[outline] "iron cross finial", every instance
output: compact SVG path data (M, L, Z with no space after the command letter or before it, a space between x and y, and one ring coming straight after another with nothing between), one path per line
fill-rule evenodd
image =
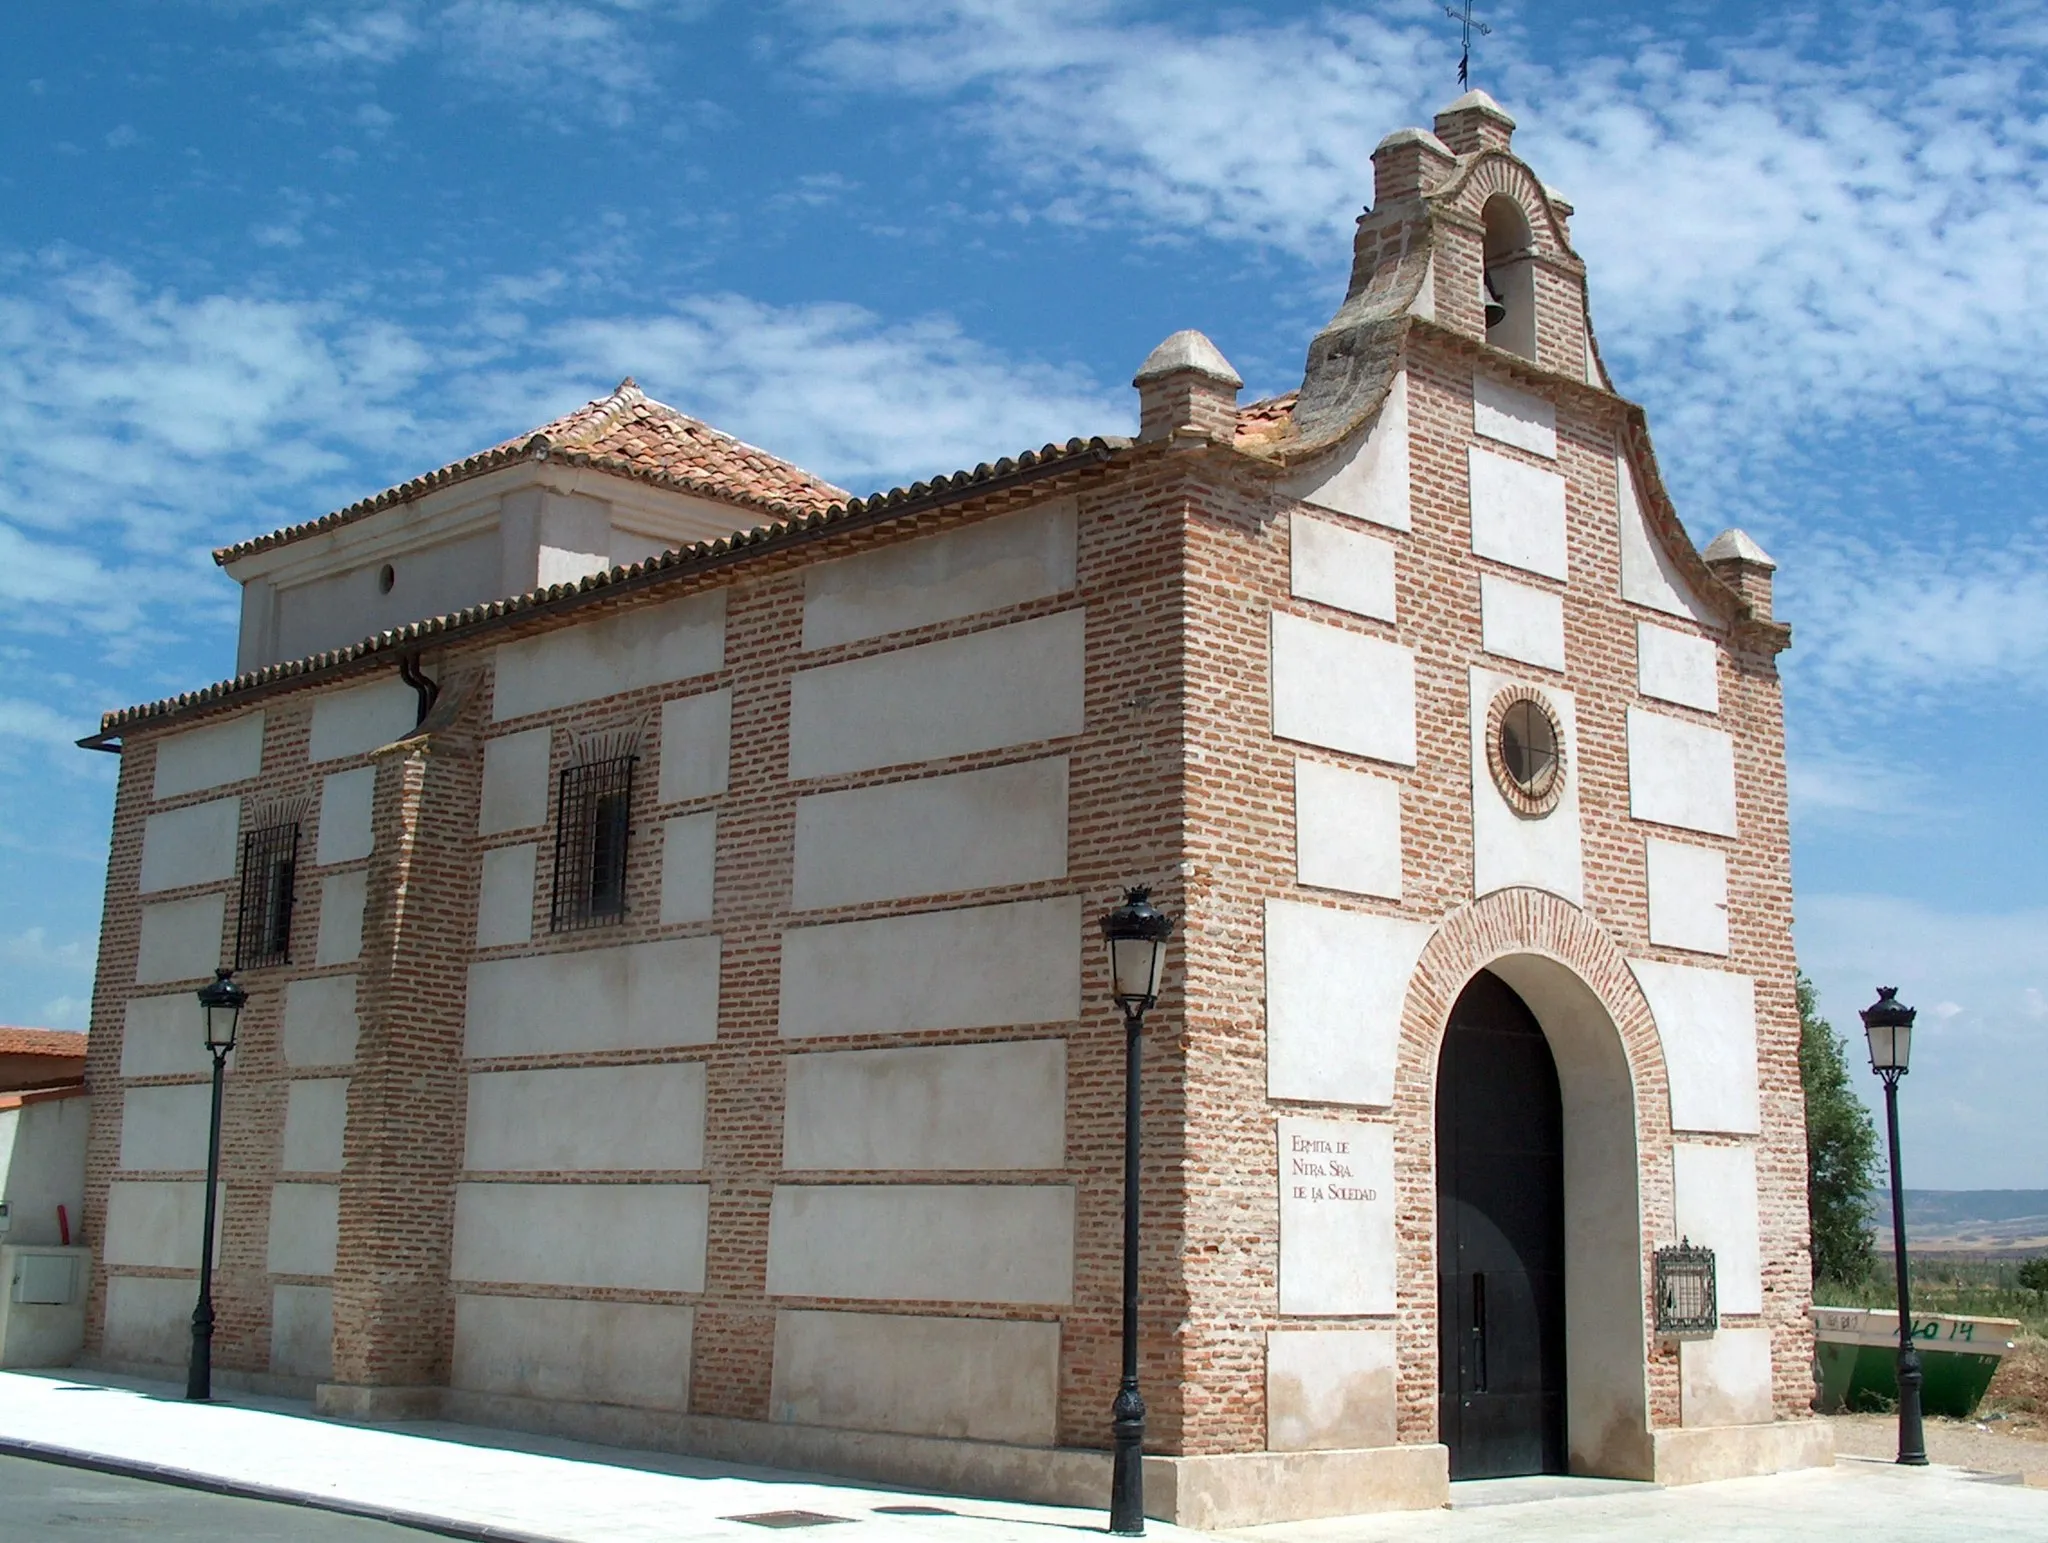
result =
M1472 37L1475 31L1482 36L1490 35L1492 28L1483 22L1475 20L1473 13L1473 0L1465 0L1462 9L1449 5L1444 6L1446 15L1461 23L1461 40L1462 50L1458 70L1458 81L1461 88L1469 88L1469 69Z

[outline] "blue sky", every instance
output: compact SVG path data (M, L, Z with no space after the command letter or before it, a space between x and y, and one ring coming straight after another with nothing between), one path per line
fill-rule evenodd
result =
M1130 372L1165 333L1204 328L1261 395L1296 385L1307 339L1338 302L1375 142L1455 96L1456 29L1434 2L1256 8L1131 0L451 0L100 4L15 8L0 67L0 1022L83 1025L90 991L114 761L72 748L100 712L231 673L235 592L206 549L326 510L537 423L633 374L651 393L862 492L1134 420ZM1516 147L1573 202L1604 352L1624 392L1647 404L1665 472L1697 539L1739 522L1780 559L1779 608L1799 633L1787 666L1801 959L1845 1029L1881 979L1922 1008L1924 1042L1906 1099L1916 1185L2048 1187L2048 900L2041 892L2048 623L2048 196L2048 17L2035 4L1631 7L1529 1L1488 7L1474 74L1520 121Z

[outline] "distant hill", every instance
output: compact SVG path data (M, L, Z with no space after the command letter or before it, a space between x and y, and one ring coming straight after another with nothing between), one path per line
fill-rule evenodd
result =
M2048 1189L1938 1190L1908 1188L1905 1192L1908 1242L1914 1252L1956 1252L2025 1253L2048 1252ZM1871 1195L1871 1211L1881 1247L1890 1247L1890 1201L1888 1191L1879 1190Z

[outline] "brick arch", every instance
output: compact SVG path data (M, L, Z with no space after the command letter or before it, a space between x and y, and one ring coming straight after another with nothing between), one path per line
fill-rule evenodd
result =
M1435 1440L1437 1395L1435 1089L1438 1062L1452 1006L1475 973L1492 966L1525 997L1553 1043L1566 1100L1567 1150L1568 1318L1612 1324L1618 1314L1638 1318L1641 1367L1572 1357L1570 1445L1574 1470L1623 1477L1651 1476L1650 1426L1675 1423L1678 1396L1676 1359L1660 1354L1650 1333L1650 1253L1672 1226L1671 1133L1666 1067L1650 1007L1615 940L1581 908L1544 891L1512 887L1463 905L1440 923L1411 975L1401 1020L1394 1098L1398 1199L1400 1440ZM1626 1214L1630 1197L1637 1224L1633 1240L1586 1219ZM1601 1336L1608 1347L1625 1346L1627 1334ZM1616 1145L1633 1145L1632 1171ZM1574 1347L1589 1343L1574 1329Z
M1532 243L1538 254L1555 259L1572 259L1576 256L1545 188L1525 164L1504 151L1485 152L1456 183L1441 190L1442 204L1470 221L1477 222L1487 202L1496 195L1506 196L1520 207L1531 228Z

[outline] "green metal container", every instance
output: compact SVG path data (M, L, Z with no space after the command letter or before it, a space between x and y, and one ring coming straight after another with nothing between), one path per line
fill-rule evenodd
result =
M1816 1363L1821 1412L1890 1410L1897 1402L1896 1359L1898 1342L1897 1311L1815 1306L1811 1310L1816 1332ZM2017 1320L1915 1314L1913 1330L1924 1372L1923 1407L1926 1414L1965 1418L1973 1414L2022 1325Z

